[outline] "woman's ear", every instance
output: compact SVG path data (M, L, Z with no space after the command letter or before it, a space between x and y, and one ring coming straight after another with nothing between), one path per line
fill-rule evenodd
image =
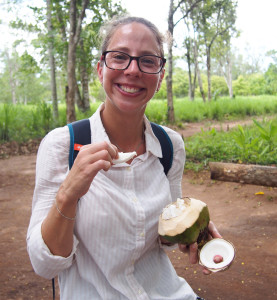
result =
M99 80L101 83L102 85L103 83L103 66L100 61L98 61L97 66L97 71Z

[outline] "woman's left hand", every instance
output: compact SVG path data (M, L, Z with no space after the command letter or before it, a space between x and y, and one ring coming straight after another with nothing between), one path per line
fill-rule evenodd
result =
M178 244L179 248L180 251L184 253L188 253L189 257L189 261L191 264L195 264L198 263L199 258L198 255L198 246L196 242L190 245ZM222 238L216 227L212 221L210 221L208 226L209 234L209 240L213 239L214 238ZM212 272L207 269L201 266L202 272L206 275L208 275Z

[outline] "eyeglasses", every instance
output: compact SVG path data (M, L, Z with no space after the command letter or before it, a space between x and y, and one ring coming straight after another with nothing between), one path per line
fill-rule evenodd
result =
M151 74L156 74L160 72L164 66L166 62L166 59L162 57L154 55L132 56L120 51L105 51L102 55L101 60L104 60L105 64L109 69L116 70L126 70L129 66L131 64L132 60L136 60L138 65L139 70L144 73Z

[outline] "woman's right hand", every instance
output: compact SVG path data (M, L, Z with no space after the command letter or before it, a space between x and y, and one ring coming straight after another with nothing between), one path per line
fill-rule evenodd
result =
M104 142L86 145L81 148L68 175L62 184L58 192L63 194L63 195L68 201L72 203L72 201L77 203L78 199L87 193L92 181L96 175L100 170L108 171L112 164L112 160L118 157L118 149L113 145L109 143L104 141Z

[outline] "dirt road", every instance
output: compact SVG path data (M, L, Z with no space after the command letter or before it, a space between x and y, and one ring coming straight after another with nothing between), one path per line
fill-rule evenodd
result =
M276 262L277 256L277 189L266 187L235 183L213 181L209 179L209 171L199 173L185 172L183 179L183 190L184 194L204 201L208 204L212 218L222 235L236 246L236 258L232 266L229 270L206 276L202 275L199 267L188 263L187 257L176 249L167 253L174 265L178 274L186 279L198 294L208 300L249 300L270 300L277 299L277 266ZM31 205L35 174L35 154L15 156L0 160L1 175L0 180L0 238L0 286L0 299L6 300L11 299L51 299L52 295L51 282L43 279L34 274L27 255L25 238L31 211ZM264 194L255 194L262 191Z

